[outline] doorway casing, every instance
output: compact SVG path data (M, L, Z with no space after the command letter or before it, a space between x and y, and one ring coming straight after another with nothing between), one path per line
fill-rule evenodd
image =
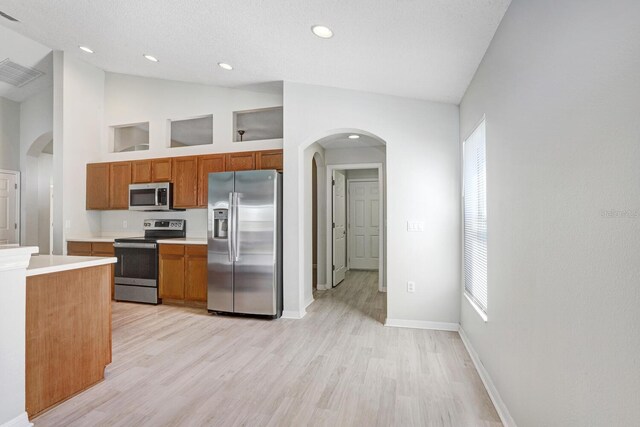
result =
M374 169L378 170L378 187L380 196L379 211L380 225L379 252L380 256L378 262L378 290L381 292L386 292L386 285L384 281L385 273L384 266L384 260L386 256L385 245L385 239L386 219L384 215L385 198L384 187L384 170L382 163L358 163L356 164L334 164L326 166L327 170L326 177L327 181L326 185L327 191L327 209L326 213L327 217L327 225L326 229L327 237L327 253L326 257L327 263L326 268L327 288L330 288L330 282L329 278L333 275L332 267L333 253L333 245L329 243L328 237L332 235L332 223L328 219L332 217L332 204L333 200L332 193L332 178L334 170Z

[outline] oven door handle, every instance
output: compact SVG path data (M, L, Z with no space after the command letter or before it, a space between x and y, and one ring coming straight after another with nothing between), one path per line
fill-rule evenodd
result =
M115 243L114 244L114 248L125 248L144 249L156 249L158 244L154 243L123 243L117 242Z

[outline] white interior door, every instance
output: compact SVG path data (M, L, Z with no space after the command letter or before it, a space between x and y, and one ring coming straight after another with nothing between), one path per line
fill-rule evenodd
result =
M344 280L347 268L346 261L346 178L344 172L335 170L333 173L333 286L337 285Z
M17 174L0 172L0 244L17 244L18 240L17 217L16 218L17 206Z
M379 208L380 198L378 181L350 181L349 186L349 236L348 240L349 256L349 267L353 269L377 270L379 265Z

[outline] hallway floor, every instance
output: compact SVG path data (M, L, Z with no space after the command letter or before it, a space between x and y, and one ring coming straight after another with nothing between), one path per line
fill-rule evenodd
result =
M324 425L331 426L500 426L499 418L457 333L383 327L387 295L377 292L377 272L351 271L344 282L332 290L319 292L304 319L273 321L210 315L203 310L163 305L151 306L113 302L113 363L107 367L105 381L32 420L36 426L144 426L194 426L213 425L282 426Z

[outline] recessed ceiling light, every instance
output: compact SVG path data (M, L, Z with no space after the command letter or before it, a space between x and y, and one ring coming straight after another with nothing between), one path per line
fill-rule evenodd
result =
M94 51L88 47L84 46L79 46L79 48L83 51L87 53L92 53L90 54L94 53Z
M218 65L220 67L225 70L231 70L234 68L231 65L223 62L219 62Z
M351 134L353 135L349 135L348 138L351 139L359 139L360 137L360 136L356 134Z
M148 60L154 62L159 62L159 60L155 57L151 55L147 54L142 55Z
M311 28L311 29L313 33L317 36L321 38L327 39L332 37L333 35L333 31L329 28L325 26L320 25L316 25Z

